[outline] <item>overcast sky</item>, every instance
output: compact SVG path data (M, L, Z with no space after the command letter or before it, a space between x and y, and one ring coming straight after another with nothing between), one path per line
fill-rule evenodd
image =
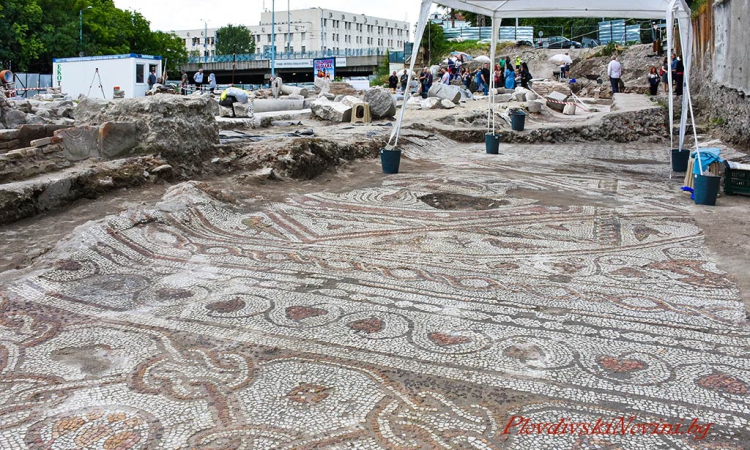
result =
M207 21L209 27L217 28L230 23L235 24L258 25L264 2L266 9L271 10L272 0L124 0L114 0L115 4L118 8L138 11L150 21L153 29L164 31L204 28L202 19ZM288 0L291 10L319 7L398 20L407 20L413 26L419 12L420 0ZM276 0L276 11L287 11L287 0Z

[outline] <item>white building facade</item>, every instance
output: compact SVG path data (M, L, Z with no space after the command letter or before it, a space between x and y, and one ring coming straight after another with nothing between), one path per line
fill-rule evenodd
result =
M215 37L217 28L201 28L199 29L184 30L170 31L174 34L183 39L187 51L189 56L194 57L214 56L216 47L216 39Z
M402 51L405 43L410 41L410 26L408 22L319 8L275 12L276 31L275 36L277 53L287 52L336 51L370 49ZM217 28L198 28L190 30L176 30L171 32L184 40L186 49L191 57L210 57L215 55ZM255 39L257 55L270 50L272 39L272 12L262 12L259 25L247 27Z
M322 8L312 8L289 11L275 11L275 43L277 52L337 51L367 49L378 49L382 51L389 49L397 51L403 50L405 43L409 41L410 27L408 22ZM266 50L270 50L272 43L272 12L266 11L261 14L260 25L248 27L255 38L256 46L256 53L262 53Z

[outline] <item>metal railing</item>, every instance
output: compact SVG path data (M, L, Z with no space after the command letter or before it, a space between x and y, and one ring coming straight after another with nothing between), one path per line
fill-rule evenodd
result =
M379 56L385 54L385 50L380 48L370 48L366 49L342 49L335 51L329 49L325 51L293 52L276 52L276 60L299 59L308 59L334 57ZM266 60L270 60L271 56L269 51L261 53L229 55L219 55L208 57L192 57L188 59L189 63L211 63L244 62Z

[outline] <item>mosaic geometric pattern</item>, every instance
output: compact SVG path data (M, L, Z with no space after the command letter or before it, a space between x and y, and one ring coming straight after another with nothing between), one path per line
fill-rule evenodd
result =
M560 150L538 147L503 149L503 156L484 155L479 147L452 148L437 140L432 149L409 147L408 156L442 164L428 174L403 174L386 178L380 188L302 195L253 213L237 212L187 183L171 189L156 210L130 211L80 229L68 243L55 250L54 264L41 264L34 273L3 287L0 297L0 447L69 449L256 448L747 448L750 413L750 328L735 285L715 266L703 245L702 234L668 183L609 170L565 174L554 161L520 164L518 152L550 154ZM565 417L583 421L625 413L652 420L698 419L716 424L704 441L682 436L534 436L502 434L512 414L550 422ZM498 200L487 210L438 209L419 198L438 191ZM543 192L552 189L596 202L555 206L513 194L516 188Z

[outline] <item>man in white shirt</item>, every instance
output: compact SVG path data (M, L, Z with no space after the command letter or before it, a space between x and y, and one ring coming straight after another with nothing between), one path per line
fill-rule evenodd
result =
M608 75L610 79L612 91L613 95L614 94L619 92L619 85L622 73L622 66L617 60L616 56L613 55L610 62L608 66Z
M197 90L200 91L203 84L204 78L203 70L202 67L199 71L194 74L194 81L196 85Z
M447 69L443 68L441 70L442 73L441 78L441 83L446 85L450 84L450 73Z

